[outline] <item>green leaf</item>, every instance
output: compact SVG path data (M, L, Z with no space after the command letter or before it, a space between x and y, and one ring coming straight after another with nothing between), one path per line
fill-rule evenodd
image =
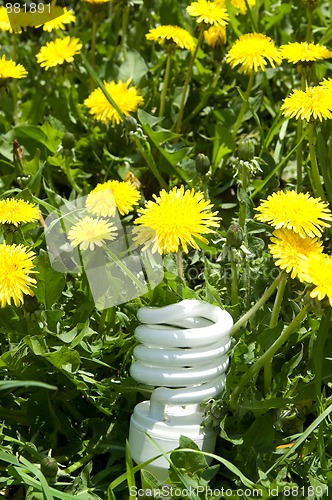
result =
M139 120L142 125L148 125L152 127L163 121L165 119L163 117L159 117L154 115L152 115L141 109L138 109L137 114L137 116Z
M65 371L71 373L75 373L79 369L81 361L80 357L78 352L70 349L66 346L62 346L57 352L45 355L50 363L51 363L57 368Z
M329 201L332 202L332 180L330 160L326 145L322 133L318 129L317 134L317 156L318 162L320 166L324 181L325 185L325 189Z
M133 462L131 457L129 445L128 440L126 440L126 446L125 450L126 464L127 477L127 481L129 492L129 500L136 500L136 493L132 491L134 490L136 485L135 481L135 477L133 467Z
M214 167L218 166L222 158L233 150L235 146L235 142L230 133L228 128L217 123L214 130L213 141L212 163Z
M39 335L34 335L36 336L24 336L23 340L29 347L34 354L38 356L46 354L48 351L48 347L47 345L44 337Z
M167 129L159 127L155 130L153 130L150 124L153 120L147 116L146 112L139 110L137 115L140 122L145 133L163 156L171 165L174 168L189 154L192 149L191 147L182 147L178 144L169 144L168 141L181 137L179 135ZM180 170L176 169L177 174L182 178ZM156 120L155 123L159 123Z
M28 418L31 430L32 433L37 432L45 433L48 437L48 445L51 449L55 444L55 434L61 430L61 424L55 412L55 408L53 406L53 402L50 397L50 393L44 389L41 390L32 392L28 400L26 408Z
M26 467L27 467L29 471L39 479L43 492L45 500L53 500L53 496L46 479L45 477L37 466L33 464L23 457L21 455L20 460Z
M147 74L149 70L147 65L140 53L135 50L128 52L126 58L119 68L118 79L124 82L128 80L133 80L134 85L138 86L142 78Z
M43 382L27 380L23 381L17 380L13 380L9 381L0 381L0 390L13 390L22 387L36 387L43 388L51 390L57 390L57 387Z
M36 290L34 290L37 300L44 305L46 309L51 309L54 304L59 300L66 283L64 274L54 271L52 268L46 251L40 249L40 253L38 257L36 269L39 272L36 274L37 284Z
M27 138L31 142L31 141L36 142L40 145L45 146L50 152L55 153L61 141L62 133L52 128L51 125L46 122L42 127L30 125L24 125L15 127L15 134L18 140L24 144L27 148L26 143Z
M274 408L284 408L288 405L294 402L293 399L287 398L270 398L272 399L261 400L263 401L252 400L248 403L241 403L239 406L244 409L252 411L267 411Z
M255 450L255 453L264 453L271 452L274 448L273 442L274 438L274 432L273 423L272 419L270 415L263 415L265 416L258 417L253 423L249 429L243 436L244 441L240 448L247 448Z
M149 489L151 490L155 489L159 489L161 485L160 484L154 476L149 471L145 470L141 470L141 474L142 488L145 489Z
M154 117L142 110L138 110L137 116L142 126L144 131L151 139L153 143L157 146L159 146L170 140L175 139L180 137L180 135L162 127L158 127L155 132L152 128L153 126L158 124L162 119Z
M25 161L23 165L23 169L24 173L29 174L33 176L37 173L40 165L40 149L36 149L35 155L34 155L33 159L29 161Z
M226 0L226 4L228 15L229 13L230 20L230 24L235 34L239 37L243 34L239 27L241 23L239 22L236 10L233 5L232 6L231 0Z
M187 451L182 453L171 453L170 457L174 465L178 468L184 469L188 474L193 475L199 471L201 471L208 467L206 459L203 455L195 453L199 450L197 445L189 438L182 435L179 440L180 445L179 449L184 448L188 449L189 448L194 451L191 453Z
M282 4L278 4L278 8L273 11L270 16L265 16L264 20L265 22L265 31L263 32L267 32L275 25L279 25L284 17L291 12L292 8L292 3L280 3Z
M8 161L2 160L0 160L0 169L2 174L7 173L7 174L11 174L14 170L14 165Z
M26 473L26 466L23 468L15 456L6 452L0 451L0 460L13 465L8 466L8 472L14 477L18 479L20 483L23 482L23 484L30 486L36 489L36 491L41 491L43 490L42 486L38 480L32 477ZM63 500L76 500L78 495L73 495L57 490L53 487L49 487L49 492L56 498ZM85 497L92 499L101 498L96 496L92 497ZM83 498L81 497L81 500L85 499Z
M43 168L44 168L44 163L40 162L39 167L37 171L31 178L27 184L27 189L28 189L34 194L37 196L39 195L41 184ZM36 149L36 154L40 150Z
M18 459L15 456L5 452L1 451L0 452L0 460L14 465L19 465Z

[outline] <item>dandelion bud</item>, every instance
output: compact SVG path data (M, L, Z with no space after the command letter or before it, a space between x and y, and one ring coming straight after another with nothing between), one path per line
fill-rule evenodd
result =
M13 142L13 161L14 163L17 180L18 182L18 177L23 173L27 164L27 162L21 146L17 140L15 139Z
M240 142L240 143L238 147L238 158L241 160L246 161L250 161L254 158L255 154L255 146L252 140L250 139L245 139Z
M75 146L75 138L73 134L69 132L65 132L62 139L62 145L63 149L70 150L74 148Z
M13 142L13 158L14 162L20 162L20 163L25 159L23 151L18 141L15 139Z
M47 477L51 478L55 477L58 471L58 466L57 462L53 457L49 456L42 459L40 469L46 478Z
M226 242L228 247L232 248L238 248L242 245L243 239L243 233L241 228L238 224L234 223L235 224L231 224L227 231L226 236Z
M220 47L224 47L224 46L226 42L226 27L224 26L220 26L216 25L218 26L211 26L208 30L204 31L204 38L207 44L212 48Z
M135 118L129 115L125 117L124 121L127 132L135 132L137 129L137 122Z
M197 172L204 175L208 173L210 166L210 161L208 157L204 154L203 153L199 153L196 157L195 160L195 164Z

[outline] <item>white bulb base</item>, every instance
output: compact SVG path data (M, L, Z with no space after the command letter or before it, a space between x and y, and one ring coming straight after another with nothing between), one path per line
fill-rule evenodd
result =
M202 427L203 413L198 406L195 410L194 405L183 407L175 406L167 409L167 415L163 421L157 421L149 416L150 408L150 401L145 401L136 405L130 422L129 443L132 458L136 463L141 464L148 460L161 454L156 444L170 457L170 452L179 446L179 440L182 435L187 437L194 441L200 450L207 452L213 453L215 447L216 437L215 431L209 426ZM143 468L155 476L161 483L165 482L168 476L169 463L166 458L162 456ZM209 464L212 461L207 458Z

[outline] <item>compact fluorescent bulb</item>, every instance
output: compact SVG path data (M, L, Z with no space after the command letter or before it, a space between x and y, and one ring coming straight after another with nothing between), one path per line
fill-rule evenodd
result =
M196 300L184 300L179 303L158 308L150 307L141 308L138 312L138 318L142 324L135 329L135 336L140 343L134 350L135 361L131 367L131 376L138 382L157 387L152 394L150 401L145 401L136 405L130 422L129 444L133 460L139 464L160 454L159 450L147 436L148 435L166 452L173 450L179 446L179 437L183 435L191 438L202 451L213 452L217 435L210 426L200 427L204 416L200 404L219 395L225 387L225 373L229 363L228 352L231 343L229 334L233 324L230 314L216 306ZM164 457L160 457L145 468L162 482L167 478L169 463Z

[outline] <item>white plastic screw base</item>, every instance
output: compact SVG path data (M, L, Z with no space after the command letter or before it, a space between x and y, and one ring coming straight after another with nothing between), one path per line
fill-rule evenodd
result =
M194 441L201 450L212 453L215 447L216 435L212 428L208 426L202 427L203 414L198 408L196 411L191 408L178 406L167 408L167 415L163 421L156 421L149 416L150 405L150 401L145 401L136 405L130 424L129 443L132 459L139 464L144 462L156 456L160 455L160 451L154 443L148 438L147 434L160 446L165 453L173 450L179 446L179 439L181 435L188 437ZM150 472L162 483L167 479L168 475L169 462L163 456L143 468Z

